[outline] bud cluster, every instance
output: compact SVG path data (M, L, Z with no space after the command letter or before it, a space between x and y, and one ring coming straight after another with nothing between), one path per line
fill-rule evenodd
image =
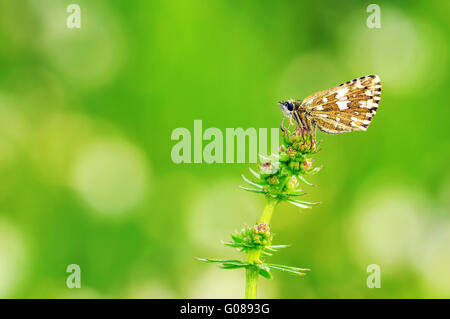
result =
M249 170L257 180L251 181L243 176L244 181L255 188L240 187L248 191L265 194L266 196L280 200L284 200L303 208L307 208L318 203L309 203L292 199L292 197L304 195L301 183L311 186L313 185L305 180L304 175L311 175L317 173L322 167L313 167L313 160L308 157L320 151L318 144L313 137L312 133L302 128L296 128L283 130L283 141L278 154L267 157L259 155L262 161L258 166L258 171Z
M272 241L272 235L269 226L265 223L260 223L262 224L257 224L251 227L245 226L238 234L232 235L232 239L233 247L242 247L246 249L262 249L271 245Z

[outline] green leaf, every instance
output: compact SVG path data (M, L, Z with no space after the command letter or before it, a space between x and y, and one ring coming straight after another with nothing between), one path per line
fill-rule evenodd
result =
M291 246L292 245L272 245L269 247L274 248L287 248Z
M292 197L303 196L307 194L303 192L301 193L289 193L285 195L288 197Z
M229 247L235 248L239 248L244 251L249 249L256 248L253 246L249 245L245 243L225 243L223 244Z
M197 260L210 263L223 263L238 264L242 264L249 265L248 263L240 261L241 260L237 260L221 259L214 259L202 258L196 257Z
M248 266L245 265L240 265L224 263L220 266L222 269L229 270L243 268Z
M307 275L302 271L310 271L310 269L304 268L293 267L289 266L273 264L263 264L266 266L270 268L270 269L274 269L290 273L291 274L297 275L299 276L303 276Z
M278 249L283 248L287 248L291 246L289 245L272 245L264 248L271 251L278 251Z
M221 263L220 267L223 269L228 270L243 268L246 268L252 266L252 265L246 262L243 262L239 260L216 259L214 259L196 258L199 260L204 262L213 263Z
M243 239L235 235L231 234L231 238L232 238L234 242L236 242L240 243L244 241Z
M226 242L225 244L224 242L224 245L235 248L240 248L244 246L243 244L239 243Z
M270 268L263 265L258 265L258 274L265 278L270 279L272 278L272 276L270 272Z
M313 175L319 172L323 167L324 166L320 166L318 167L317 167L313 169L307 174L312 175Z
M295 202L292 200L288 200L288 202L292 204L301 208L303 208L308 209L312 207L305 205Z
M259 189L253 189L245 187L239 186L239 188L240 188L247 191L257 193L263 193L265 192Z
M290 266L284 265L274 264L266 263L265 266L270 267L277 267L289 270L298 271L310 271L311 269L306 268L302 268Z
M305 205L314 206L318 205L321 203L319 202L310 202L297 200L291 199L288 201L293 202Z
M265 187L263 186L253 182L248 179L243 175L241 175L241 176L246 183L255 187L263 189Z
M257 179L261 179L261 175L253 170L252 168L249 168L249 170Z
M309 186L315 186L315 185L309 182L301 175L297 175L298 178L303 182Z

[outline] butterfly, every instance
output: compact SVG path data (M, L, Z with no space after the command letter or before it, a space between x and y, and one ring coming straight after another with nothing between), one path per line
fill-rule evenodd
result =
M293 99L279 103L283 112L289 119L294 118L297 123L301 128L305 129L315 136L316 126L325 133L334 134L360 130L366 131L376 113L381 97L381 82L379 76L375 75L368 75L352 80L330 89L318 92L307 97L302 101L293 100Z

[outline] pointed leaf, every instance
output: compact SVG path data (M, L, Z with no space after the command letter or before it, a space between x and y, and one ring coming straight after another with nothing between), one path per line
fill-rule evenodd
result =
M228 270L237 269L247 267L244 265L238 265L225 263L220 266L220 268Z
M268 247L272 248L276 248L274 249L283 248L287 248L292 246L290 245L272 245Z
M319 202L310 202L297 200L291 199L289 201L305 205L314 206L318 205L321 203Z
M307 194L303 192L301 193L291 193L285 194L289 197L303 196Z
M307 274L299 271L296 271L288 269L278 267L274 266L270 266L269 268L273 269L278 270L292 274L300 276L304 276Z
M297 272L304 271L310 271L310 269L306 268L302 268L290 266L275 264L265 263L264 265L270 268L274 268L287 270L292 271L299 271Z
M237 186L240 188L247 191L256 193L260 193L261 194L265 192L259 189L253 189L241 186Z
M246 266L250 265L248 263L240 261L240 260L219 259L197 258L199 257L197 257L196 259L200 261L211 263L220 263L237 264L235 265L241 264Z
M234 241L239 243L244 241L243 240L243 239L237 236L232 234L231 237L233 240Z
M270 272L270 268L263 265L258 265L258 274L265 278L270 279L272 278L272 276Z
M286 248L291 246L289 245L272 245L264 248L267 250L276 252L274 251L278 251L279 248Z
M309 182L301 175L297 175L297 176L301 181L310 186L315 186L315 185Z
M303 204L297 203L292 200L288 200L288 202L292 204L301 208L308 209L312 208L311 207Z
M318 167L317 167L313 169L307 174L312 175L313 175L319 172L323 167L324 166L320 166Z
M249 170L257 179L261 179L261 175L253 170L252 168L249 168Z
M240 248L244 246L240 243L230 243L226 242L225 244L224 242L224 245L235 248Z
M248 179L243 175L241 175L245 182L255 187L263 189L261 188L264 188L264 186L263 186L251 181Z

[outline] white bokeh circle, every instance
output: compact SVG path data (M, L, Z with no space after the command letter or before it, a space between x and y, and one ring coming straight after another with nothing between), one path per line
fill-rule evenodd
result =
M142 200L148 185L148 166L142 152L136 147L124 140L120 139L105 139L88 144L80 153L75 162L72 174L72 186L78 192L82 199L92 207L97 212L108 214L118 214L123 213L131 209Z

